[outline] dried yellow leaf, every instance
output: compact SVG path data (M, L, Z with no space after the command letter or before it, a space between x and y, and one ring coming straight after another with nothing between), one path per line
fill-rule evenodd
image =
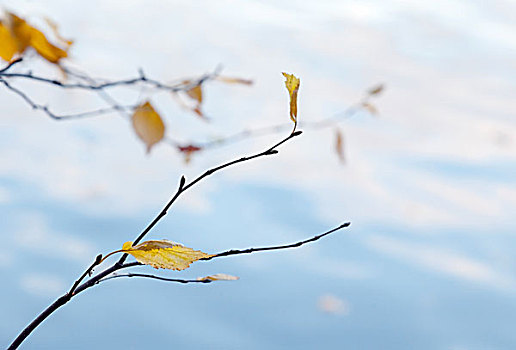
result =
M240 278L239 277L221 273L217 274L211 275L210 276L202 277L200 277L196 279L201 281L203 280L218 281L222 281L237 280Z
M149 102L146 102L136 108L132 116L132 124L135 131L138 136L147 146L147 152L149 152L154 145L163 139L165 130L165 126L160 116Z
M291 74L283 73L282 74L286 79L285 84L290 96L290 117L293 122L297 124L297 96L300 85L300 79Z
M51 63L58 63L60 59L67 57L68 55L66 51L50 43L42 32L28 24L25 20L12 13L8 13L9 32L15 44L17 53L22 54L29 46L34 48L37 52L40 55Z
M196 85L196 86L186 91L186 94L191 98L195 100L196 100L199 105L202 103L203 99L203 95L201 85Z
M59 60L68 56L67 52L55 46L49 42L46 38L43 33L35 28L31 27L32 30L30 44L40 55L48 61L52 63L58 63Z
M17 52L18 48L17 43L13 36L11 34L8 28L0 21L0 57L7 61L11 61L13 57Z
M32 27L23 19L17 16L12 13L8 13L8 18L10 26L10 31L17 44L17 49L18 53L22 53L30 46L32 31Z
M189 267L191 263L203 258L207 258L212 256L201 251L197 251L177 243L166 240L152 240L150 241L146 241L135 246L132 246L132 242L128 242L124 243L122 251L135 257L137 261L146 265L149 265L157 269L160 268L175 270L183 270Z

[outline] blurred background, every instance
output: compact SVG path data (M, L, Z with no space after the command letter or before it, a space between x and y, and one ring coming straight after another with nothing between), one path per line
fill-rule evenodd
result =
M314 122L343 112L376 83L386 83L386 90L375 100L378 116L362 112L338 125L344 136L345 164L335 154L335 129L311 129L282 147L279 154L239 165L212 176L185 194L147 238L166 238L206 252L288 243L307 238L350 220L352 227L295 250L255 254L195 263L189 270L160 272L166 277L194 278L221 272L241 277L239 281L184 285L148 280L116 279L86 291L46 320L24 343L26 349L150 348L231 349L341 348L346 349L514 349L516 345L516 259L515 255L516 163L516 3L509 1L193 1L93 0L76 2L4 0L0 4L37 26L47 16L59 24L62 35L76 40L66 62L95 76L112 79L134 77L142 67L148 76L165 82L213 71L220 64L225 75L253 79L253 86L226 85L219 82L206 83L204 107L209 123L182 108L169 94L136 89L114 89L118 100L132 102L149 98L165 120L168 135L184 142L211 139L250 129L288 122L288 96L281 71L293 73L302 78L298 101L298 120ZM267 148L285 135L277 134L247 140L197 154L187 166L174 148L159 143L148 156L128 121L115 114L59 123L32 109L16 95L2 87L0 95L0 237L4 246L0 251L0 344L6 346L35 316L69 288L97 254L119 249L124 241L132 240L149 223L175 190L182 173L190 180L211 166ZM56 89L32 82L16 81L16 85L36 100L61 112L92 110L103 103L94 94ZM35 56L17 68L59 78L59 71Z

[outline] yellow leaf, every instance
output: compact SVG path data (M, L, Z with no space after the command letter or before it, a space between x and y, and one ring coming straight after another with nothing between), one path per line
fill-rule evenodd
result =
M286 79L285 84L290 96L290 117L293 122L297 124L297 96L300 84L300 79L291 74L283 73L282 74Z
M122 251L135 257L137 261L146 265L149 265L157 269L160 268L175 270L183 270L189 267L191 263L203 258L207 258L212 256L201 251L197 251L177 243L166 240L152 240L150 241L146 241L135 246L132 246L132 242L128 242L124 243Z
M211 275L210 276L202 277L200 277L196 279L201 281L203 280L218 281L222 281L237 280L240 278L239 277L221 273L217 274Z
M18 53L22 54L29 46L33 47L37 52L40 55L51 63L58 63L60 59L68 56L66 51L50 43L42 32L31 26L23 19L12 13L8 13L10 33L16 44Z
M44 58L48 61L52 63L58 63L59 60L68 56L67 52L55 46L49 42L46 38L43 33L35 28L31 27L31 36L30 45Z
M8 28L0 21L0 57L7 61L11 61L13 57L17 52L17 43L11 34Z
M17 44L17 52L21 54L30 46L31 37L32 33L32 28L26 21L19 17L11 13L8 13L11 34L15 40Z
M196 86L186 91L186 94L191 98L195 100L196 100L199 105L202 103L203 99L203 97L201 85L196 85Z
M147 152L150 152L152 146L162 140L164 136L165 126L160 116L149 102L146 102L136 108L132 116L132 124L135 131L138 136L147 146Z

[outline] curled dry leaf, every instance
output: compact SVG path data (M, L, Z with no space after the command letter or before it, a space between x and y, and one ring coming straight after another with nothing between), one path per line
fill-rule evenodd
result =
M343 163L345 162L344 147L344 142L342 132L338 129L336 129L335 146L335 150L341 162Z
M203 99L203 95L201 85L197 85L192 88L186 91L186 94L191 98L196 101L199 105L202 103Z
M293 122L297 124L297 96L300 85L300 79L291 74L283 73L282 74L286 79L285 84L290 96L290 117Z
M136 108L132 116L132 124L135 131L138 136L147 146L147 152L149 152L154 145L163 139L165 130L165 126L160 116L148 101Z
M239 277L221 273L217 273L219 274L210 275L210 276L196 278L200 281L204 280L217 281L222 281L237 280L240 278Z
M60 48L50 43L42 32L28 24L25 20L12 13L7 13L8 19L6 24L0 23L0 56L4 59L10 61L15 54L23 54L28 47L33 47L37 53L51 63L58 64L59 60L68 56L67 51ZM71 43L66 45L68 50Z
M202 84L198 83L184 92L185 95L194 102L193 105L191 103L187 103L180 98L176 93L173 93L173 96L176 97L181 106L191 111L197 115L201 118L206 120L208 119L204 114L201 109L203 101L203 95ZM196 83L189 80L185 80L181 83L186 87L190 86Z
M175 270L183 270L189 267L191 263L203 258L211 257L212 255L186 247L180 244L166 240L153 240L149 241L146 241L135 246L132 245L132 242L125 242L121 251L122 252L130 254L135 257L136 260L143 264L152 266L157 269L160 268Z
M202 150L202 148L198 146L193 145L189 145L187 146L178 146L178 150L182 153L183 153L185 158L184 159L187 164L191 161L191 158L193 154Z
M235 84L252 85L253 83L253 81L249 79L245 79L233 77L217 76L216 79L222 82L230 84Z

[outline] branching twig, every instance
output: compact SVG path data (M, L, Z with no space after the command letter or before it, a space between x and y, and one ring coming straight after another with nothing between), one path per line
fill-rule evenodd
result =
M119 111L133 110L136 107L132 105L130 106L114 105L110 107L97 109L95 110L83 112L75 114L69 114L59 115L50 110L47 106L39 104L34 101L26 94L19 89L13 86L5 80L0 78L0 83L7 87L6 88L20 96L22 99L34 109L43 111L45 113L51 118L55 120L70 120L88 117L98 116Z
M220 67L218 67L211 73L205 74L196 79L182 81L172 85L166 84L149 78L144 74L143 70L139 70L140 77L121 80L111 81L101 83L85 74L80 74L69 68L61 66L62 70L67 74L73 77L83 80L83 82L67 83L58 80L35 75L31 72L23 73L9 73L8 71L17 63L22 62L22 57L11 62L5 67L0 70L0 82L10 90L17 94L28 104L34 109L42 111L54 120L63 120L74 119L97 116L114 112L123 112L134 109L136 106L124 106L116 102L105 90L109 88L128 86L134 86L140 83L145 84L155 89L172 92L187 91L209 80L215 79L219 75ZM69 89L80 89L94 91L110 105L110 107L80 113L59 115L53 112L48 106L42 105L36 102L21 90L10 84L8 80L14 78L18 78L31 80L56 86L60 88Z

